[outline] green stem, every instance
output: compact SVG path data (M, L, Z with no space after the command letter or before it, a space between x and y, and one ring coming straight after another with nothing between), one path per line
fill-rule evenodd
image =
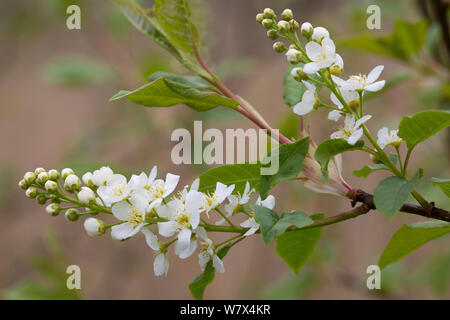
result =
M227 243L238 238L242 236L243 235L239 234L226 240L215 245L215 248L219 248L218 247Z
M230 226L235 227L235 226L223 212L217 207L215 210L225 219Z

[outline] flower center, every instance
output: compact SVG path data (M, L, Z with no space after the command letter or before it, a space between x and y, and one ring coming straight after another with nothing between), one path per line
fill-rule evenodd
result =
M360 75L356 75L350 76L350 79L352 83L361 85L363 88L367 86L367 77L366 75L358 74Z
M355 129L351 126L346 125L346 126L342 128L342 132L344 136L349 137L354 133Z
M318 54L316 58L318 62L319 61L323 61L327 59L327 57L326 50L324 49L322 49L319 54Z
M118 197L122 195L125 190L126 186L126 184L122 182L123 183L121 183L113 188L112 192L111 192L113 196L117 196Z
M133 206L130 211L128 217L127 223L132 226L135 227L143 222L143 213L135 207Z
M180 228L180 229L189 227L190 225L190 214L186 212L182 212L179 214L178 215L176 220Z
M161 198L162 198L165 192L165 187L163 182L159 181L155 181L152 186L148 186L144 187L148 190L148 192L154 199Z
M204 197L203 202L205 208L211 208L213 205L214 204L218 202L218 196L214 194L212 195L208 195Z

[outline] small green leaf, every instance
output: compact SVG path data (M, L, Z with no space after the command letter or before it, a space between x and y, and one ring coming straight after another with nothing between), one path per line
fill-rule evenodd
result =
M450 223L441 221L433 221L431 222L426 222L409 225L403 225L393 236L379 259L379 264L380 268L383 268L390 264L399 260L411 253L429 241L444 235L450 232Z
M348 144L347 140L341 139L329 139L324 141L320 144L315 152L314 156L321 166L321 170L323 175L325 179L328 179L328 165L331 158L341 153L348 151L358 150L362 148L364 144L363 140L358 141L353 145Z
M387 218L392 218L396 212L400 209L406 200L408 196L414 189L416 184L423 174L423 170L419 170L411 180L407 181L399 177L389 177L380 182L380 183L375 189L374 195L374 199L375 205L378 211L384 214Z
M408 149L411 150L419 143L429 138L450 125L450 112L446 111L433 110L429 111L420 112L411 117L403 117L402 121L400 122L398 136L402 138L407 144Z
M215 270L212 264L212 261L209 261L205 268L205 271L193 280L189 285L189 289L193 297L198 300L202 300L206 286L210 284L214 280L215 274ZM227 254L231 247L232 246L228 245L220 249L217 253L218 257L222 260L226 254Z
M442 179L432 177L432 184L437 187L441 189L447 196L448 197L450 197L450 179Z
M237 101L223 97L214 92L208 91L202 91L190 86L187 82L182 82L178 79L174 80L167 78L159 77L153 81L133 91L126 91L122 90L112 97L109 101L117 100L121 98L126 97L133 102L144 106L153 107L165 107L180 104L184 104L197 111L206 111L219 106L234 108L239 104Z
M239 164L225 165L208 170L199 176L200 182L199 191L204 193L213 192L216 187L216 183L220 182L226 185L235 185L233 193L243 193L247 180L249 183L251 188L255 188L259 185L260 179L260 164L251 164L245 163L243 164Z
M151 82L160 78L163 78L187 87L191 87L200 90L204 90L209 89L213 86L207 81L199 76L181 76L171 73L158 71L154 73L149 77L149 81Z
M156 16L160 24L170 40L177 48L193 56L195 56L198 45L198 33L195 27L191 22L190 11L186 0L155 0L155 6Z
M266 198L268 191L275 185L281 181L289 179L297 176L301 170L304 159L308 151L309 145L309 136L293 143L281 145L278 149L273 150L267 155L267 159L271 159L269 163L265 162L264 167L271 167L274 163L278 163L278 171L272 175L262 175L259 189L262 199Z
M298 273L303 266L314 251L314 249L320 238L322 228L311 228L311 229L288 231L277 237L276 242L276 250L279 255L294 272ZM316 214L309 217L313 220L323 218L324 214Z
M275 226L279 219L278 215L270 209L263 206L257 205L253 205L252 208L254 211L256 220L260 225L263 240L266 244L269 242L275 237L272 231L274 226Z

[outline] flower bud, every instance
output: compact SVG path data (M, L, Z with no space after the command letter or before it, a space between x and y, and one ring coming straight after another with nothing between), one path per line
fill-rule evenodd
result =
M329 33L325 28L321 27L315 27L312 34L312 40L317 42L320 43L325 38L329 38Z
M293 13L291 9L286 9L282 12L281 17L282 19L286 21L289 21L293 19Z
M302 24L301 29L301 33L305 38L309 39L312 36L314 29L310 22L306 22Z
M61 201L58 197L54 195L50 195L49 198L50 202L53 203L57 203L57 204L61 203Z
M272 18L276 19L276 15L274 11L270 8L265 8L263 12L264 18L267 19L272 19Z
M45 204L48 199L48 197L42 194L38 195L36 199L37 199L37 202L42 205Z
M40 174L41 173L47 171L43 168L41 167L37 167L39 168L36 168L34 173L35 173L36 176Z
M307 80L308 79L308 75L304 72L302 68L293 68L291 71L291 76L296 80L300 82L303 80Z
M298 30L300 28L299 23L295 20L293 19L289 21L289 25L291 30Z
M297 64L301 61L302 57L302 56L301 52L295 49L289 49L286 53L287 60L292 64Z
M268 29L267 36L272 40L276 40L278 37L278 32L276 30L272 29L270 29L269 31Z
M60 204L52 203L46 207L46 211L49 215L53 216L57 216L59 213L61 209L62 208L58 205Z
M78 193L78 197L79 201L85 204L88 204L95 200L95 194L93 190L87 187L82 187L80 192Z
M279 41L280 42L275 42L273 45L273 50L278 53L281 53L287 50L287 49L283 42Z
M333 65L330 69L331 74L335 76L340 76L340 75L342 72L343 71L341 67L335 64L336 65Z
M57 180L60 178L60 175L58 171L54 169L52 169L48 171L48 174L50 178L50 180L56 181Z
M26 174L25 172L24 178L25 182L29 185L33 184L35 182L36 178L36 174L32 172L27 172Z
M57 191L58 187L57 183L55 181L49 180L45 183L45 190L46 188L47 192L52 193Z
M348 103L348 104L350 108L354 111L358 110L359 106L359 101L357 100L353 100Z
M27 182L23 179L19 181L18 185L21 189L25 190L29 187L28 186Z
M106 230L105 225L103 221L99 219L90 217L84 221L84 227L88 235L92 237L98 236L104 234Z
M288 33L290 30L290 26L288 22L283 20L279 21L277 25L280 32L283 33Z
M38 190L34 187L29 187L26 191L26 193L25 193L27 197L31 199L36 198L37 194L38 194Z
M73 170L70 168L64 168L61 172L62 179L64 179L64 180L68 177L66 176L72 175L74 174Z
M64 185L64 189L69 192L76 191L74 190L79 190L81 186L81 182L77 175L73 175L75 174L70 174L65 178Z
M273 26L273 20L269 19L264 19L262 22L263 27L267 29L271 29Z
M264 19L264 14L260 13L259 12L256 16L256 21L261 24L262 24L262 22Z
M43 185L48 181L50 177L49 176L47 172L41 172L37 177L37 182Z
M80 215L78 211L78 210L74 209L76 208L71 208L66 211L64 215L66 220L70 222L72 222L77 221Z
M85 185L89 187L93 187L95 186L93 182L93 174L90 172L86 172L82 177L82 181Z

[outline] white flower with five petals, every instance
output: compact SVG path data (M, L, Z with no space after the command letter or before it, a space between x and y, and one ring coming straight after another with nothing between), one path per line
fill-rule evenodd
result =
M377 81L380 75L384 68L384 65L377 65L367 76L362 74L350 76L348 80L346 81L336 76L332 75L333 81L344 90L366 91L375 92L381 90L385 84L385 80Z
M305 115L312 111L317 102L316 93L316 87L308 82L303 80L302 83L306 86L307 90L303 93L302 100L294 106L293 111L295 113L298 115Z
M360 138L363 134L363 129L359 127L370 119L372 115L367 115L362 117L362 118L355 121L354 115L347 114L345 120L345 124L343 128L338 131L331 134L331 139L345 139L350 145L354 145Z
M103 185L102 185L97 189L97 193L99 196L108 207L115 203L119 202L125 199L129 196L130 191L127 187L127 181L126 177L120 174L114 174L106 180Z
M231 195L227 198L228 202L224 207L227 214L225 215L228 217L232 216L236 211L241 206L247 203L250 199L251 194L255 192L254 188L250 189L250 184L247 180L242 196L239 192L237 195ZM227 221L224 219L222 219L218 221L217 220L216 225L222 225Z
M387 127L382 127L378 132L378 138L377 142L379 146L383 149L388 145L392 145L396 147L397 147L401 144L402 140L398 135L397 136L399 130L393 130L389 131Z
M331 100L340 110L334 110L328 113L328 119L334 121L338 121L344 112L339 111L344 108L342 104L333 92L329 95ZM348 105L353 105L359 103L359 96L357 92L352 90L341 90L341 93L342 97L347 104Z
M155 276L167 275L169 267L169 261L167 255L167 249L162 246L159 241L156 235L148 228L145 228L141 230L145 237L146 242L149 247L154 250L155 257L154 260L154 272Z
M336 50L334 42L328 38L324 38L320 44L314 41L308 42L305 47L307 55L312 62L310 62L304 65L304 72L308 74L313 74L317 72L322 69L327 68L331 66L335 63L336 59Z
M198 230L198 236L202 239L201 244L201 250L199 254L199 264L202 271L204 271L209 261L212 261L212 265L218 272L223 273L225 272L223 261L219 258L215 250L212 240L208 238L205 230L201 226Z

